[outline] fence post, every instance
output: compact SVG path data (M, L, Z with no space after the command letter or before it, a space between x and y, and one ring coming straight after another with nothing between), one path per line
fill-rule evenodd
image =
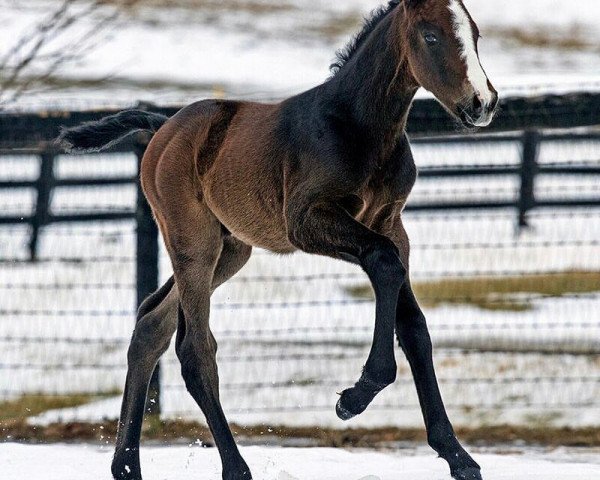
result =
M137 304L138 308L146 297L158 289L159 273L159 256L158 229L152 215L151 209L146 200L142 190L138 174L137 187L136 214L136 272ZM160 396L160 364L157 364L149 385L146 407L146 414L158 415L161 411ZM141 162L150 137L144 133L135 134L134 145L135 153L137 157L138 171L139 175Z
M37 260L39 235L41 227L48 223L50 198L54 182L54 162L56 153L52 150L44 152L41 156L40 173L38 178L36 187L37 191L36 207L31 224L32 228L29 246L30 260L33 261Z
M527 215L528 211L535 207L535 177L538 170L537 165L539 150L540 136L539 132L527 130L523 136L523 146L521 168L520 176L521 176L520 194L518 206L519 211L518 222L519 230L528 226Z

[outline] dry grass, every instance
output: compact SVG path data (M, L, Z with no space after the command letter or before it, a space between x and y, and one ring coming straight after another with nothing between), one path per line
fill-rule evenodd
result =
M49 410L76 407L86 404L94 400L95 396L82 394L80 395L58 396L36 395L26 395L14 400L4 402L0 402L0 421L9 421L22 420L32 416L38 415Z
M363 17L359 11L353 11L341 15L328 18L322 23L316 24L306 25L305 29L308 33L331 41L335 41L341 37L351 35L358 31L363 21Z
M30 395L13 401L0 403L0 441L48 442L90 441L114 443L117 429L117 421L107 421L92 423L80 422L58 423L47 425L30 425L26 419L52 409L81 406L92 401L115 395L119 392L109 392L98 395L85 394L58 396ZM246 443L271 445L380 448L395 442L425 442L425 433L423 429L405 428L362 428L338 429L314 427L292 427L273 425L246 426L231 424L232 430L241 443ZM595 447L600 446L600 428L581 428L577 429L549 427L541 421L535 427L495 426L484 426L472 429L464 428L458 430L459 435L466 443L487 445L510 442L554 446L578 446ZM196 422L179 421L164 421L155 416L148 416L144 422L142 440L167 443L180 442L192 443L200 440L206 448L215 445L207 427Z
M220 14L229 15L233 13L242 12L257 16L272 14L284 14L294 11L299 12L302 7L293 2L268 0L118 0L103 0L109 4L118 5L130 12L135 12L140 7L153 9L159 13L162 9L175 8L181 8L204 13L211 19ZM324 13L318 22L310 21L305 23L300 19L299 25L294 29L297 34L300 30L308 36L316 37L330 41L336 41L341 37L350 35L357 31L363 20L363 16L360 11L355 10L335 15ZM276 28L273 32L259 32L254 24L250 22L243 24L238 21L235 25L236 29L249 32L256 31L262 35L281 34Z
M425 433L423 429L379 428L369 429L348 429L342 430L314 427L304 427L298 428L269 425L247 427L231 424L232 430L241 443L272 445L379 448L387 446L395 442L425 442ZM576 446L595 447L600 446L600 430L596 428L571 429L567 428L536 428L504 426L457 430L459 437L467 443L472 444L489 445L509 442L553 446ZM56 424L45 426L34 426L22 421L0 422L0 429L3 439L14 441L41 442L87 441L114 442L116 434L116 421L108 421L100 423L78 423ZM206 427L195 422L173 421L162 421L152 417L144 423L143 440L165 443L180 442L192 443L200 440L205 447L213 446L212 436Z
M594 50L598 51L599 47L597 42L586 39L586 34L584 29L578 25L574 25L566 30L552 30L546 27L534 27L526 29L519 27L492 27L486 28L485 35L499 39L504 42L522 47L541 48L565 51L587 51Z
M533 310L533 302L526 296L535 295L551 298L559 298L569 294L580 294L591 293L600 291L600 272L578 271L573 271L550 275L527 275L516 277L494 277L447 279L429 282L414 282L413 287L422 306L432 308L444 305L466 305L475 306L485 310L509 311L513 312ZM347 288L347 292L355 298L368 299L374 299L373 291L369 285L360 285Z
M120 6L126 9L139 7L152 8L182 8L192 10L203 10L207 12L240 11L257 14L284 12L297 9L293 3L288 3L285 1L235 0L134 0L132 6L132 0L104 0L103 3Z

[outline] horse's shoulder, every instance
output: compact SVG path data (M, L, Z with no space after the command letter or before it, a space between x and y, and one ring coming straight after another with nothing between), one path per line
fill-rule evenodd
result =
M417 170L408 139L403 132L390 152L386 157L381 159L377 167L373 169L370 181L371 186L378 190L385 191L388 196L394 199L399 198L405 198L411 191L417 179Z

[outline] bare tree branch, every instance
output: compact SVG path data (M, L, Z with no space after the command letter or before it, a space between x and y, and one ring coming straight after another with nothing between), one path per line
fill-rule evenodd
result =
M73 0L64 0L62 4L46 19L40 22L30 33L23 35L5 55L0 63L0 71L4 70L12 59L17 56L31 42L37 37L42 36L50 29L64 16Z
M84 1L80 0L62 0L53 11L35 25L32 30L22 35L7 51L0 59L0 108L14 102L34 88L43 85L61 69L82 59L99 45L104 35L117 23L122 11L119 7L108 7L105 0ZM121 6L130 7L136 4L139 0L124 0ZM89 25L80 33L75 33L79 26L86 23Z

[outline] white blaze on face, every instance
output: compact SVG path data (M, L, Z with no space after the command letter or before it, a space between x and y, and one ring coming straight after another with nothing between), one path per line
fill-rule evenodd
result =
M471 21L463 4L458 0L450 0L449 8L453 17L454 30L461 48L462 57L466 64L467 78L475 92L479 97L484 107L484 112L489 110L486 107L492 103L493 99L493 92L489 89L488 79L482 67L477 53ZM484 114L484 118L475 120L481 120L477 126L487 126L491 121L491 115Z

